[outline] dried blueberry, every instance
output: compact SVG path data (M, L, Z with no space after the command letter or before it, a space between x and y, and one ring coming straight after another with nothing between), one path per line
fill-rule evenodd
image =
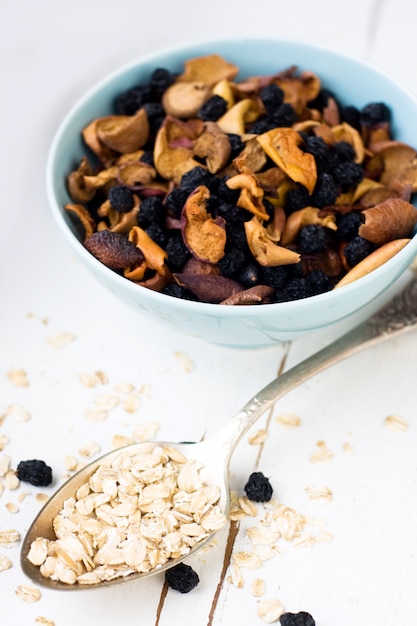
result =
M108 193L108 199L113 209L118 212L121 213L130 211L134 207L134 202L133 193L131 189L123 185L116 185L111 187Z
M310 154L314 156L318 171L327 171L329 167L329 148L325 141L321 137L317 136L310 136L305 139L303 144L299 147L305 152Z
M375 250L375 244L358 235L349 242L344 249L344 253L347 263L351 268L368 256L372 252Z
M329 276L322 270L318 269L314 269L306 275L306 280L312 291L314 296L324 292L329 291L332 287L332 282Z
M145 109L147 116L151 134L155 136L159 129L165 118L165 112L162 105L158 102L150 102L144 104L143 107Z
M322 88L319 93L314 100L309 101L307 105L310 108L317 109L322 112L328 105L330 100L333 99L337 103L336 97L335 97L334 93L327 89Z
M227 252L219 262L218 265L220 269L223 276L230 278L234 278L241 271L242 271L246 263L246 257L245 252L238 248L233 248L228 252Z
M192 568L192 567L180 562L179 564L165 571L165 580L168 586L181 593L188 593L198 585L199 581L199 576Z
M313 254L319 252L324 249L328 241L327 233L325 228L319 224L311 224L302 228L299 234L298 240L300 251L305 254Z
M279 107L283 103L284 95L284 91L277 85L273 83L264 87L260 90L259 94L264 106L266 111L270 112Z
M348 241L354 237L358 235L359 228L362 223L362 217L360 213L354 211L344 214L337 215L336 219L337 229L336 233L338 238L344 241Z
M17 477L23 482L27 482L35 486L49 486L52 482L52 469L42 460L33 459L19 462L16 472Z
M303 277L299 278L294 278L288 281L282 290L276 293L274 299L275 302L283 302L292 301L309 297L313 295L313 291L309 283L306 278Z
M249 288L255 286L259 283L259 266L251 263L244 267L241 271L236 278L245 288Z
M344 191L352 186L356 186L363 180L364 176L364 171L362 167L359 163L351 162L347 162L339 165L333 169L332 174L336 184L340 186Z
M140 205L138 216L138 223L141 228L146 229L152 224L162 224L165 218L165 208L160 196L149 196L142 199Z
M238 134L229 133L228 136L231 147L231 159L233 159L240 154L240 153L243 149L245 144L244 143L241 138Z
M391 120L391 111L385 103L381 102L374 102L365 106L360 112L360 118L362 125L367 127L371 127L381 123L388 122L388 124Z
M264 476L263 472L253 472L249 477L248 481L244 487L244 490L249 500L257 502L265 502L270 501L272 496L273 490L268 478Z
M227 103L225 99L218 95L213 95L205 102L198 113L198 117L204 121L210 121L214 122L218 120L227 110Z
M186 190L190 193L195 190L198 186L203 185L209 186L212 176L205 167L197 166L185 173L182 177L180 183L180 187Z
M342 107L340 112L342 121L347 123L351 126L357 130L360 130L360 112L355 106L348 106Z
M162 248L166 249L165 248L167 241L167 236L166 232L164 228L157 224L150 224L145 230L149 237Z
M173 217L180 218L182 210L189 194L189 192L186 188L177 187L168 194L165 199L165 205L167 213Z
M329 174L324 172L324 173L318 175L316 184L312 196L313 206L320 208L334 204L338 195L338 189L333 177Z
M311 204L311 197L305 187L301 185L294 188L289 190L286 195L285 202L285 207L288 213L291 213L295 211L306 207Z
M284 286L287 280L287 272L284 266L262 266L260 269L260 282L270 286L277 290L281 290Z
M172 272L179 272L183 267L191 255L188 249L185 245L182 238L181 234L177 233L170 236L168 240L166 245L165 250L168 256L167 261L168 266Z
M293 107L290 103L283 103L276 109L270 113L269 113L268 117L274 125L276 127L291 127L296 121L297 117L295 111Z
M160 99L165 90L171 85L175 82L176 76L168 70L164 68L157 68L152 72L149 84L152 94L153 98Z
M124 115L134 115L143 105L145 103L149 102L151 95L151 89L149 85L138 85L120 94L115 101L115 109L117 114Z
M297 613L291 613L287 612L281 615L280 622L281 626L315 626L316 623L312 616L306 612L302 611Z

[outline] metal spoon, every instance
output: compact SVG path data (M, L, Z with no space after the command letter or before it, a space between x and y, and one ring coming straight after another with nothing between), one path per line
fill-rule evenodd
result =
M165 442L149 442L134 444L125 447L135 452L141 451L147 452L156 445L164 445L175 446L185 457L197 459L204 465L206 481L211 484L219 486L221 490L220 506L222 511L227 513L229 505L229 465L232 454L240 440L261 415L281 397L311 377L343 359L379 342L414 328L417 323L417 279L413 279L406 288L382 309L367 320L332 343L295 366L275 379L248 401L238 413L210 438L199 443L166 444ZM109 581L86 585L61 583L42 576L38 567L31 564L27 558L32 541L38 537L55 538L51 522L61 509L64 501L75 494L78 488L86 482L103 461L109 461L121 453L119 449L102 456L85 467L73 476L53 495L39 513L26 534L21 551L21 566L26 575L36 583L51 589L90 589L137 579L161 572L187 558L212 540L214 533L196 545L186 556L173 560L147 573L135 573Z

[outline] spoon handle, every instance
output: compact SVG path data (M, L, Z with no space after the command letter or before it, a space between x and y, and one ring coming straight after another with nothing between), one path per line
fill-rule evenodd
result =
M214 436L226 451L226 458L228 463L231 454L242 437L263 413L281 397L314 375L358 352L382 341L414 328L417 324L417 278L415 278L382 309L365 321L330 344L282 374L271 382L246 403L240 411Z

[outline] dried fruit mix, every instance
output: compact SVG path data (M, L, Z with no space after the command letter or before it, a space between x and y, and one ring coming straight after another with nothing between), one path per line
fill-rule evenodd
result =
M392 112L385 102L372 102L360 109L343 103L321 83L317 74L291 66L272 75L237 80L239 68L216 53L186 61L181 75L162 68L155 69L146 83L135 85L116 98L112 114L92 120L81 132L88 153L66 180L72 201L65 206L69 216L82 225L84 246L105 265L137 284L174 297L229 305L274 303L314 296L349 283L387 261L409 241L417 221L417 210L410 201L417 190L417 150L392 136Z

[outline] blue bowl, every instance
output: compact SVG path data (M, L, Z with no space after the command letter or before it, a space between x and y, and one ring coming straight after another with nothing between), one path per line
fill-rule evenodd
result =
M367 275L339 289L301 300L265 305L224 306L183 300L161 294L137 285L109 269L93 257L83 246L63 207L71 201L66 188L66 177L78 164L86 151L81 138L81 131L92 119L110 114L115 96L136 84L147 81L155 67L164 67L181 74L185 60L212 53L220 54L240 68L239 79L253 75L272 74L293 65L318 74L324 86L334 92L342 103L362 107L370 102L381 101L386 102L393 112L393 131L395 138L417 147L417 101L408 91L390 78L366 63L318 46L283 40L234 39L212 41L165 50L140 58L112 73L92 88L68 113L57 131L50 150L47 166L47 192L53 215L65 239L75 254L92 274L116 297L130 305L141 314L150 316L180 332L213 343L235 347L263 347L290 340L336 323L360 310L386 291L389 286L406 270L417 253L417 240L416 236L399 252L384 264ZM94 304L94 293L90 297Z

